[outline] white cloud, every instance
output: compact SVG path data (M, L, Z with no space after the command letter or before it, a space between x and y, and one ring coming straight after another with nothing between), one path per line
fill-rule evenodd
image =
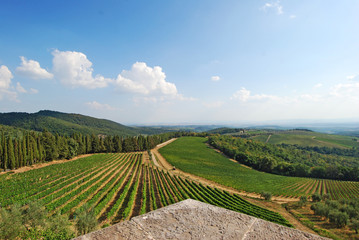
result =
M273 95L259 94L251 95L251 92L245 88L243 86L241 89L236 92L232 95L231 100L239 100L242 102L254 101L271 100L282 100L282 98Z
M239 99L240 101L245 102L249 99L250 95L250 91L246 89L243 86L241 89L236 92L232 95L231 99L236 100L234 99Z
M20 58L22 62L20 66L16 68L16 73L25 77L27 77L33 79L49 79L53 78L53 74L42 68L40 66L39 62L32 60L27 60L25 57L21 56Z
M27 90L24 89L19 82L17 82L16 89L18 92L23 93L27 93Z
M11 84L11 80L13 77L13 76L10 70L4 65L0 66L0 89L9 89Z
M107 87L109 83L113 81L100 75L93 76L92 62L87 59L86 55L80 52L70 51L62 51L56 50L52 52L53 56L53 71L55 78L61 81L65 85L73 88L78 87L83 87L91 89Z
M353 80L356 79L359 75L349 75L351 76L347 76L348 81L349 80Z
M5 97L10 100L13 101L18 101L17 98L17 94L16 92L11 90L11 80L13 77L13 76L10 70L4 65L3 65L1 66L0 67L0 100L4 98Z
M211 81L218 81L222 79L218 76L212 76L211 79Z
M289 19L290 17L290 19L294 19L298 16L294 15L290 15Z
M87 102L86 105L93 109L98 110L114 110L116 109L112 107L108 104L102 104L96 101L91 101L93 102Z
M131 70L123 70L118 76L114 84L119 88L117 89L127 92L135 93L143 95L160 96L164 96L172 98L181 98L181 96L177 91L175 84L166 81L166 76L161 67L157 66L152 68L148 66L143 62L137 62L133 64Z
M277 14L280 15L284 13L283 8L283 7L280 3L280 1L275 1L277 2L272 2L270 3L268 2L264 4L261 8L263 11L267 11L268 9L272 9L276 10Z
M349 82L351 83L342 84L338 84L331 88L330 95L340 98L344 98L348 99L359 100L359 82Z
M36 89L32 88L31 87L29 91L31 95L32 94L37 94L39 91Z
M319 83L315 85L312 87L315 89L322 87L324 85L321 83Z

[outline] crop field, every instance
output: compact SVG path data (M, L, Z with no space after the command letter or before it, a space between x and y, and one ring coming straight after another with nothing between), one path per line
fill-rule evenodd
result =
M359 147L359 142L356 141L354 137L348 136L337 135L325 134L316 132L302 131L295 130L293 131L274 131L269 139L268 143L277 144L285 143L286 144L296 144L304 146L332 147L339 148L346 148ZM268 135L258 135L251 138L262 142L266 142L268 138Z
M350 182L331 180L291 177L276 175L258 171L242 166L235 162L231 161L205 144L207 138L191 137L183 137L160 149L159 151L168 162L181 170L207 179L238 190L242 191L259 193L263 191L271 192L273 195L289 197L309 196L314 193L329 193L332 199L348 198L359 198L359 182Z
M142 164L143 153L118 153L116 154L99 154L74 161L50 166L16 174L7 174L0 176L0 189L1 193L0 200L1 208L14 204L25 204L29 201L37 200L45 206L52 215L58 212L74 218L75 210L84 208L84 204L93 208L100 225L113 224L130 218L185 199L190 198L239 212L244 213L287 226L292 225L279 214L252 204L238 196L176 176L157 169L150 165Z

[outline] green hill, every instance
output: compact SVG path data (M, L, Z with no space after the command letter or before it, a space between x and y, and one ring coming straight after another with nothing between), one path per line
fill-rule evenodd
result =
M71 135L72 133L93 134L132 136L140 134L150 134L157 133L158 130L150 128L140 128L130 127L108 120L86 116L79 114L57 112L55 111L43 110L36 113L13 112L9 113L0 113L0 124L28 130L41 131L45 129L53 133L58 133L62 135Z
M274 131L270 132L265 135L256 135L251 138L258 141L271 143L274 144L296 144L302 146L321 147L342 148L346 148L359 147L359 143L357 138L351 136L347 136L328 134L309 131L297 130L290 130L286 131Z

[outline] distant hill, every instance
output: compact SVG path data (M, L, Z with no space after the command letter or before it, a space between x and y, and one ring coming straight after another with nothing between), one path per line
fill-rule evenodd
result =
M71 135L72 133L79 132L83 134L95 134L128 136L132 136L142 134L153 134L165 131L159 129L140 127L142 128L130 127L105 119L100 119L79 114L69 113L65 113L47 110L43 110L36 113L15 112L7 113L0 113L0 124L28 130L41 131L45 129L53 133L58 133L62 135Z

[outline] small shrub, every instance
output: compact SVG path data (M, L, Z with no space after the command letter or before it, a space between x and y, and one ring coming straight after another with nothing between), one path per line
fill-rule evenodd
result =
M322 196L318 193L314 193L311 197L313 202L320 202L322 200Z
M260 196L261 194L261 198L262 196L265 200L270 201L272 197L272 194L269 192L261 192Z
M358 234L359 224L359 220L357 219L352 219L350 224L349 225L350 229L355 230L355 233Z

